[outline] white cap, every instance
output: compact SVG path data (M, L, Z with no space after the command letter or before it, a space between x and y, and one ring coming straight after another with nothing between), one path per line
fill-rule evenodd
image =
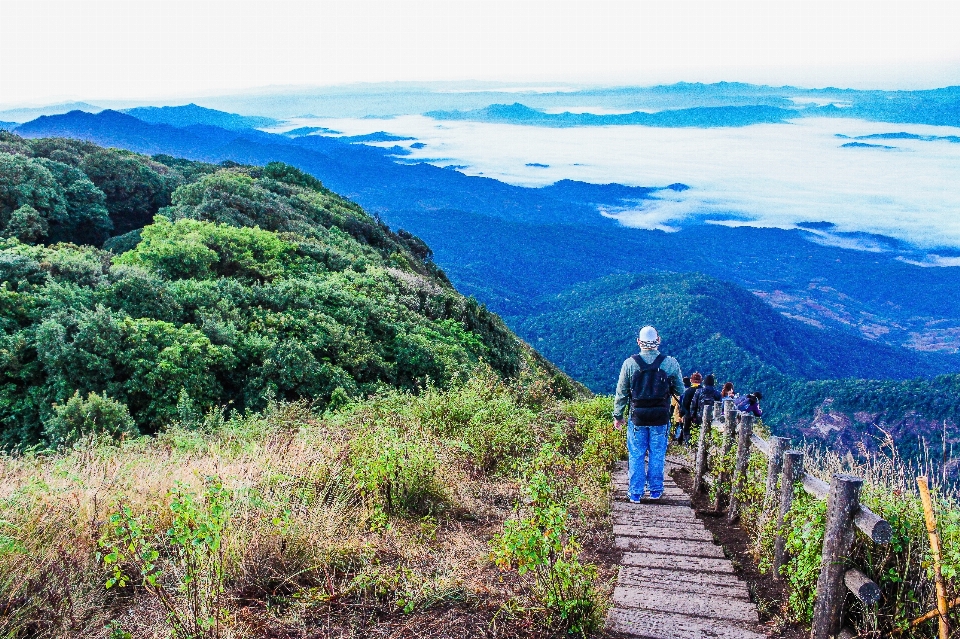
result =
M652 343L659 342L660 338L657 331L654 327L648 325L643 327L640 331L637 339L642 342L648 342Z

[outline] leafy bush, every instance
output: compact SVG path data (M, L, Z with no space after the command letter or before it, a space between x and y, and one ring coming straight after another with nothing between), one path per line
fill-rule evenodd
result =
M415 431L404 429L401 424L378 422L366 424L350 443L350 472L355 486L361 495L371 503L378 518L396 513L428 513L442 502L442 491L436 478L438 462L435 445L425 436Z
M86 436L104 436L116 439L138 436L139 432L126 406L104 395L89 393L86 399L82 398L78 390L64 405L54 404L53 414L46 424L45 435L52 445L69 445Z
M533 573L537 595L556 625L572 634L585 636L600 627L600 607L593 583L596 577L596 567L581 564L578 558L579 546L570 531L568 504L572 496L564 473L554 474L548 471L553 467L565 465L548 446L531 465L531 470L525 482L526 504L523 508L518 507L517 517L508 521L503 532L492 541L492 552L496 563L503 569L516 569L520 575Z
M528 411L517 407L515 402L509 396L501 395L486 402L472 414L459 436L470 456L472 462L476 469L483 473L490 473L496 470L516 470L523 460L529 456L535 445L535 435L531 427L534 415Z
M789 531L785 547L791 559L782 571L789 584L789 608L795 619L808 624L812 619L817 583L821 566L821 557L826 519L826 502L809 497L802 488L797 488L794 503L786 521Z
M208 478L206 489L201 500L180 485L170 493L171 525L165 533L159 534L144 517L135 515L129 507L121 504L117 512L110 516L108 530L100 542L103 563L109 575L105 583L106 588L123 587L136 582L153 595L167 614L167 621L174 637L180 639L219 639L225 612L224 605L226 554L223 542L231 521L231 495L217 478ZM178 582L173 592L160 564L161 551L170 557L175 568L172 575ZM182 603L178 602L178 594L182 595Z

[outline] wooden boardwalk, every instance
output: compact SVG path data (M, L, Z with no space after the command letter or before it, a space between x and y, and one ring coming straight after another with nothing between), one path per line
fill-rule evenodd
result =
M737 578L731 563L695 514L688 496L669 476L665 476L665 491L660 500L634 504L626 498L627 478L626 462L622 462L613 476L613 526L617 546L624 551L612 605L607 617L607 629L629 636L647 639L761 639L766 636L760 627L756 606L751 602L746 584ZM667 472L677 465L668 461Z

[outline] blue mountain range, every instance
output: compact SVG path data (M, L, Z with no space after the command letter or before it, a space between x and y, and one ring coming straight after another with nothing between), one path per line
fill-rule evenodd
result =
M165 124L180 127L199 124L219 127L230 130L240 130L254 128L262 128L277 125L278 121L272 118L256 116L244 116L199 106L192 103L187 105L158 107L149 106L127 109L123 112L145 122L156 124Z
M622 114L564 113L548 113L518 103L510 105L494 104L481 109L468 111L431 111L424 114L437 120L468 120L494 123L517 124L558 127L627 125L640 125L662 127L715 127L744 126L761 123L781 123L798 115L798 110L762 105L699 107L658 111L653 113L638 111Z

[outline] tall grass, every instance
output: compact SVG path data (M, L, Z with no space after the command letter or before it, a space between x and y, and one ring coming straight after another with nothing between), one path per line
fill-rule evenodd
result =
M577 536L592 529L607 512L610 463L624 454L623 445L610 426L607 400L561 401L549 381L536 377L507 384L483 370L446 391L428 387L418 395L390 392L319 415L307 403L273 404L262 414L232 415L217 411L170 426L157 437L118 441L91 433L67 449L0 456L0 637L262 637L270 627L296 637L323 615L357 620L338 625L337 636L364 636L362 617L381 619L453 606L484 612L500 621L517 616L549 633L588 632L596 627L604 605L605 585L595 569L582 561ZM555 512L564 524L561 552L546 573L549 580L566 571L565 589L545 588L537 570L519 575L517 562L503 554L502 534L530 522L528 497L534 481L548 487Z

